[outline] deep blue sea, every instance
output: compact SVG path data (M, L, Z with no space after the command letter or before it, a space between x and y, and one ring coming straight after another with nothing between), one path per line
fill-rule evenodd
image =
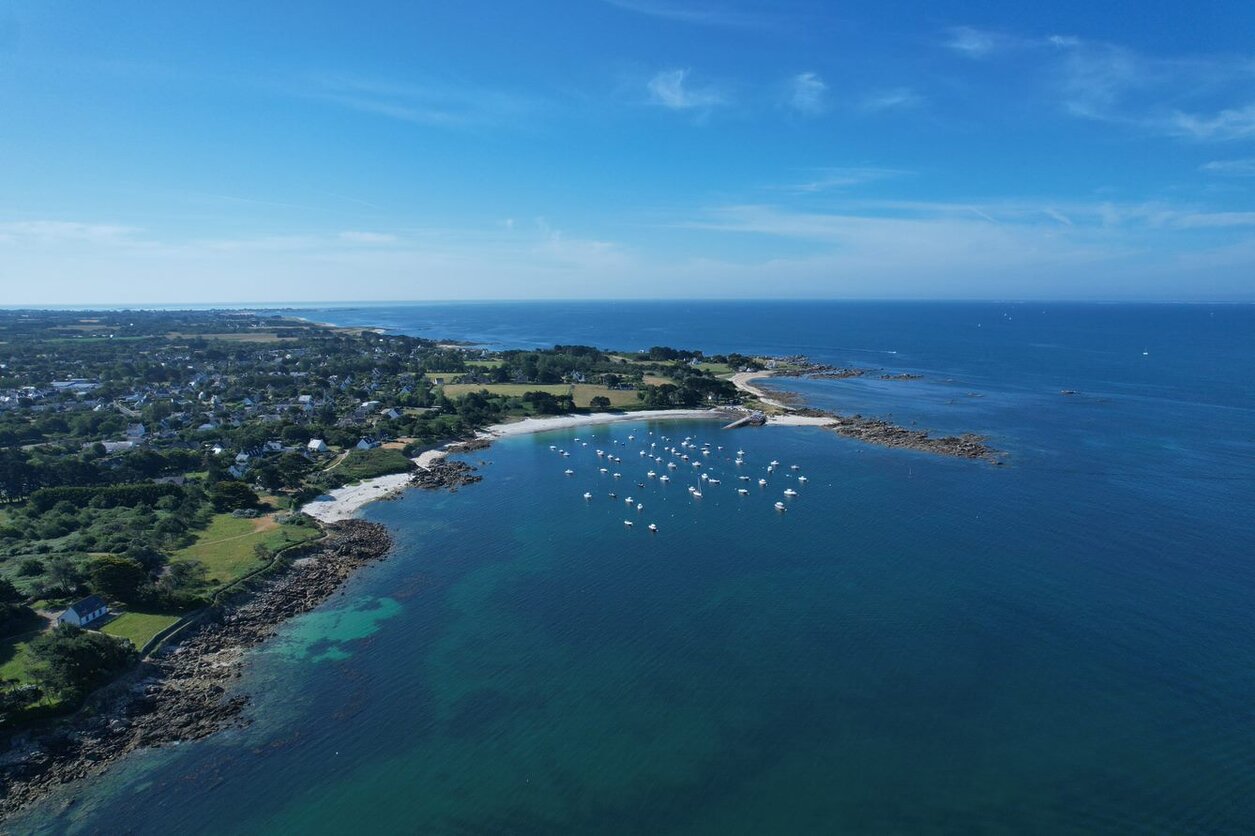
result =
M629 423L508 439L468 456L486 478L454 494L414 492L365 512L395 532L396 554L359 574L327 605L286 625L277 640L255 653L239 688L254 694L249 728L131 758L107 774L19 824L37 832L424 833L1252 833L1255 816L1255 306L867 303L455 303L305 310L311 319L512 348L576 342L631 350L661 343L713 352L803 353L818 361L922 375L918 380L773 381L817 405L936 430L981 432L1008 456L1004 467L860 445L814 427L721 431L714 422ZM684 448L721 482L713 487L682 461L665 485L645 474L665 467L639 453L680 444L710 442L710 456ZM597 448L622 458L601 475Z

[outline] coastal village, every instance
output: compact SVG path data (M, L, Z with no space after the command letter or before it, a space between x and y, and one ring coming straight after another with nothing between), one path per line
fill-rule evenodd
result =
M78 777L132 748L204 736L232 720L244 703L221 700L223 678L238 667L240 649L263 639L283 620L318 605L357 566L388 554L391 539L383 527L350 519L360 504L409 486L455 489L478 479L468 464L442 459L450 445L483 446L482 429L530 419L538 426L588 420L589 413L688 415L718 407L731 427L775 421L812 424L867 442L990 461L994 454L974 436L940 438L861 416L847 417L787 405L752 383L763 374L831 375L849 372L808 364L804 359L719 355L662 347L621 353L581 345L510 351L311 323L284 315L222 311L10 312L0 312L0 663L1 807L17 808L48 786ZM49 754L66 721L79 728L72 758ZM197 660L200 652L228 655L209 665Z
M129 312L6 312L0 315L0 628L0 727L17 727L72 710L94 689L124 670L192 614L212 605L291 549L326 537L319 523L298 511L306 502L335 489L393 474L408 481L422 451L471 436L485 424L524 416L737 404L743 394L726 379L730 360L660 347L638 355L616 355L577 345L530 352L502 352L364 330L325 327L286 317L226 312ZM70 664L74 653L93 659L91 665ZM750 358L733 357L742 369L755 364Z

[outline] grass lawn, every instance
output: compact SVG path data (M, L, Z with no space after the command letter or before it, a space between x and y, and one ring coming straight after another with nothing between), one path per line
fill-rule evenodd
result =
M642 382L647 385L660 386L666 384L675 385L675 382L672 378L649 374L647 374L642 376Z
M495 368L502 365L502 361L498 360L466 360L466 365L484 368Z
M178 616L127 611L101 628L101 632L113 636L129 639L137 649L142 648L152 637L178 620Z
M0 640L0 680L16 680L22 684L31 684L34 680L30 672L32 661L29 655L26 642L10 639Z
M466 372L428 372L424 373L425 380L433 380L437 378L441 378L447 381L455 381L463 376Z
M711 373L717 376L731 376L734 372L730 365L719 363L711 363L703 362L698 365L698 368Z
M339 463L328 469L327 473L334 473L337 480L345 484L395 473L402 473L414 469L414 465L401 451L394 448L379 447L368 450L351 450Z
M592 384L575 384L574 389L574 400L577 407L586 408L590 405L591 398L599 396L606 397L610 400L612 408L619 408L641 406L642 402L639 398L636 390L620 390Z
M294 543L303 542L318 536L318 531L311 527L278 525L270 515L254 519L232 517L229 513L215 516L209 527L202 532L195 543L175 553L172 557L173 561L197 560L205 564L212 586L223 586L265 565L255 554L256 545L263 545L272 551Z
M469 393L484 390L494 394L510 397L522 397L526 392L537 391L546 392L556 396L568 394L572 388L567 384L525 384L510 383L508 384L451 384L443 386L443 391L446 397L453 399Z

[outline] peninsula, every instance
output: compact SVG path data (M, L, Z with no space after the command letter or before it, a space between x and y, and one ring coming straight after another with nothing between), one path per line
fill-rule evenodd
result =
M340 328L250 311L0 311L0 814L20 808L52 787L94 773L130 750L203 736L241 719L244 700L225 691L242 649L263 640L277 624L324 601L357 566L386 556L391 543L384 528L351 519L364 504L412 487L455 489L478 479L469 466L444 456L515 434L634 419L716 418L726 423L821 426L859 441L995 462L999 456L975 436L937 438L883 421L814 410L755 385L766 375L824 374L801 359L719 354L659 346L629 352L566 344L535 351L501 351L357 328Z

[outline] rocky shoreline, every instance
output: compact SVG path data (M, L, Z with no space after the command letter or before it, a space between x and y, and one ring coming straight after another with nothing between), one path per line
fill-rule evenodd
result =
M45 729L12 733L4 742L5 752L0 757L0 821L65 785L105 771L111 763L136 750L202 738L234 725L247 725L243 712L250 698L229 692L227 685L242 672L244 651L268 639L285 620L310 610L327 600L359 567L387 556L393 543L385 526L356 519L326 526L326 538L239 603L228 603L205 613L204 619L186 638L142 662L128 676L93 695L81 711Z
M788 414L832 420L824 426L845 437L880 446L912 450L959 458L984 461L1002 466L1004 454L986 443L986 437L967 432L961 435L933 437L928 431L907 428L882 419L868 418L861 415L847 416L835 412L791 405L802 401L796 393L772 390L772 394L787 405ZM843 379L865 376L869 369L841 368L807 362L801 370L763 375L767 377L806 377L814 379ZM920 379L919 375L906 373L894 374L880 374L881 379L906 381Z

